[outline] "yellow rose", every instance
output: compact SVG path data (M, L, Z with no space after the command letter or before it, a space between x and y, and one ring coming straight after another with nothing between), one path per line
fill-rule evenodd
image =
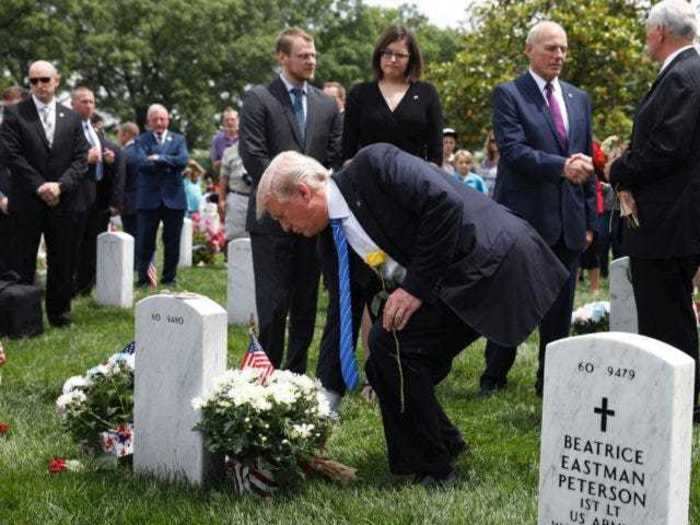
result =
M386 262L386 256L384 252L380 250L371 252L366 255L365 261L370 267L375 268L380 266Z

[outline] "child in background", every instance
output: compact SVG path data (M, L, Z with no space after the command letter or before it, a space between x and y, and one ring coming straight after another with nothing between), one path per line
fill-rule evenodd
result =
M202 191L199 178L205 174L205 170L199 163L194 160L189 160L187 166L183 172L185 193L186 193L187 205L187 217L191 217L193 213L195 213L199 211L202 198Z
M459 149L454 155L453 161L455 168L455 173L453 176L459 181L484 194L488 194L488 190L482 177L478 175L472 170L474 164L472 154L469 150Z

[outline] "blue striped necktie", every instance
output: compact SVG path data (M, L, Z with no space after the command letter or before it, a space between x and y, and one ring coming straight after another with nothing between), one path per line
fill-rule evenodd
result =
M353 340L351 292L350 291L350 277L348 247L341 219L331 219L331 225L338 258L339 296L340 328L340 355L341 371L347 389L353 390L358 386L359 378L358 366L355 358Z

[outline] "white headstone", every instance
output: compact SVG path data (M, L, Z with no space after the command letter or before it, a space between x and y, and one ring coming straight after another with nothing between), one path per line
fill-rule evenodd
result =
M96 286L96 303L103 305L117 306L124 308L131 308L133 304L133 297L134 239L131 235L121 232L104 232L97 237Z
M253 266L251 247L251 242L249 238L240 238L228 243L228 266L227 307L229 324L245 325L249 322L252 314L257 319L255 292L255 276Z
M193 241L193 225L191 219L185 217L181 232L178 267L184 268L185 267L191 267L193 259L192 255Z
M540 457L539 525L573 524L598 525L687 525L688 519L694 377L694 361L684 353L666 344L647 337L624 333L599 333L564 339L547 345Z
M638 333L638 326L636 305L632 286L631 277L630 262L629 257L623 257L611 261L609 272L610 300L610 330L623 332Z
M135 367L134 418L135 429L133 466L135 471L150 473L165 479L183 479L196 484L202 484L214 476L215 467L210 454L205 451L202 433L191 430L199 420L199 413L191 408L191 399L204 395L211 389L214 378L225 371L227 343L226 313L222 307L206 297L193 294L159 294L147 298L136 304L135 315L136 362Z

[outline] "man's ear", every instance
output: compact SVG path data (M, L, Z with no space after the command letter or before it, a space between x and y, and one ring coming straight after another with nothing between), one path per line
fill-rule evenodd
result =
M306 204L310 201L313 195L313 191L308 185L303 182L300 182L297 188L297 193L302 199Z

